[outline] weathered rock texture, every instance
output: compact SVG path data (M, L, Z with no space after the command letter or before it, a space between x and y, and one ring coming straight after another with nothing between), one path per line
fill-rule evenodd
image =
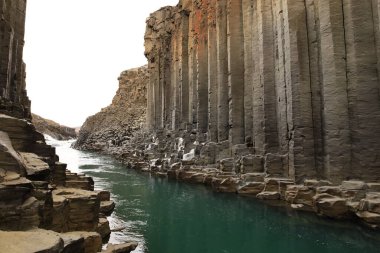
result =
M27 96L25 85L25 65L23 61L24 31L26 3L26 0L0 0L0 12L1 16L0 23L0 103L0 113L9 115L20 118L31 118L30 109L30 102Z
M63 125L61 125L51 120L47 119L35 114L32 114L32 122L38 132L48 135L58 140L65 140L74 139L77 137L76 130L73 128L68 127Z
M150 80L147 89L147 123L149 128L157 132L164 130L192 134L201 143L217 143L216 159L232 157L243 152L253 155L253 164L260 160L261 167L253 170L292 179L299 183L308 178L326 179L334 183L352 179L371 181L380 181L380 87L379 83L380 65L380 45L379 0L354 1L353 0L183 0L175 7L165 7L152 14L147 21L145 40L145 54L149 63ZM190 144L185 142L185 153L190 151Z
M112 104L107 107L102 109L101 112L89 117L80 129L79 135L74 147L79 149L86 150L107 151L113 147L116 148L122 146L131 139L133 133L145 126L146 112L146 88L149 78L147 66L123 71L118 79L119 81L119 87L113 99Z
M43 135L37 131L31 122L30 103L26 95L25 84L25 69L22 57L26 0L0 0L0 151L0 252L42 252L93 253L101 251L102 237L109 235L109 225L105 218L98 219L112 212L114 205L104 192L93 192L93 179L83 175L79 175L66 171L66 164L59 163L54 148L46 144ZM111 248L108 252L117 252ZM100 208L102 207L106 214Z

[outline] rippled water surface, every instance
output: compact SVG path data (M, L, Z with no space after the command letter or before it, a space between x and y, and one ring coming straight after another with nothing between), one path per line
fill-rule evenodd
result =
M257 253L320 253L324 252L333 253L357 253L361 252L372 253L380 253L380 234L350 223L340 222L319 218L314 215L301 213L288 213L285 209L270 207L249 198L245 198L230 194L216 194L203 186L184 184L151 177L128 169L110 157L87 152L77 151L69 148L71 142L59 142L49 140L50 144L55 146L62 162L68 163L68 168L74 172L82 172L93 177L96 183L96 188L110 190L113 198L117 204L116 210L110 219L111 227L122 230L111 235L111 242L123 242L127 240L134 240L140 243L135 252L166 253L244 253L252 252Z

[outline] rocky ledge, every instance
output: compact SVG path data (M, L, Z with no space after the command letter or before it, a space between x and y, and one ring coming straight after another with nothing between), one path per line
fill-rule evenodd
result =
M231 148L227 145L210 142L198 143L191 132L183 131L181 133L169 131L162 131L155 135L143 134L134 136L129 143L119 147L115 147L108 149L115 157L124 162L130 168L156 176L193 184L204 184L216 192L231 193L253 198L271 205L282 206L298 211L313 212L320 216L337 219L355 220L373 229L380 229L380 183L376 181L366 182L359 180L349 180L335 183L319 178L296 181L285 176L281 173L283 165L283 158L271 155L265 157L249 153L250 148L245 145L236 145Z
M81 174L72 173L66 169L66 164L59 163L55 153L55 149L46 144L43 135L35 130L34 126L26 120L0 114L0 248L2 252L57 252L76 253L80 252L93 253L101 251L102 247L102 242L106 242L111 232L107 218L112 212L115 206L114 202L110 200L110 193L105 191L94 191L94 183L92 179ZM137 246L134 242L126 245L110 245L105 252L129 252Z

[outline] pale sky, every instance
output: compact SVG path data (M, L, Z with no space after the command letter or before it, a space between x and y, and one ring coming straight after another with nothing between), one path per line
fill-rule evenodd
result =
M87 117L94 114L110 104L118 86L117 78L122 71L146 64L143 45L144 41L145 21L149 14L164 6L177 4L179 0L34 0L28 0L25 38L24 59L27 65L27 89L29 97L32 101L32 112L65 125L75 127L82 125Z

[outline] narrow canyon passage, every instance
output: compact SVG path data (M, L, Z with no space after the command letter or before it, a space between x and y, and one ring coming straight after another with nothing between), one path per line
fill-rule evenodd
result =
M111 218L111 227L126 227L121 231L112 234L110 242L121 242L126 240L135 240L139 242L139 247L133 252L178 252L187 253L200 252L204 253L211 252L256 252L275 253L279 252L288 253L300 252L317 253L337 253L378 252L380 243L379 234L362 227L353 224L323 219L309 214L293 212L289 213L283 208L270 207L251 198L238 197L233 194L216 194L203 186L186 184L150 176L127 168L111 157L89 152L84 152L71 149L68 142L54 141L49 143L55 147L61 160L68 163L68 168L74 171L85 173L93 177L97 187L111 191L117 204L115 212Z

